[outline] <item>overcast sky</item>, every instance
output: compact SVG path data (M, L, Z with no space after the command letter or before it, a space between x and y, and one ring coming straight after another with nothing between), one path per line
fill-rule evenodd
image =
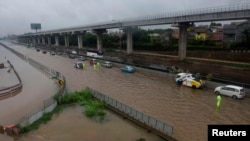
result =
M67 27L78 26L95 23L116 20L132 17L178 11L210 7L227 5L241 3L245 3L250 0L0 0L0 37L13 34L17 35L26 33L33 32L30 27L30 23L41 23L42 27L42 31Z

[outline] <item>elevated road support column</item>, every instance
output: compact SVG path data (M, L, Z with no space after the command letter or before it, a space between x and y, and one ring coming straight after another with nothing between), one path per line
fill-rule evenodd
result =
M97 36L97 49L100 50L102 49L102 40L101 35L106 32L106 29L95 29L94 31L93 29L93 33Z
M42 36L42 44L45 45L46 43L45 42L45 38L46 37Z
M55 46L59 46L59 38L57 34L55 37Z
M37 44L40 44L40 37L38 35L36 39L37 39Z
M125 31L127 35L127 54L131 54L133 51L133 27L126 27Z
M83 34L87 31L73 31L71 34L77 35L78 45L78 49L82 49L83 47Z
M36 44L36 37L32 37L32 43L35 44Z
M84 48L83 47L82 38L82 34L78 34L77 36L78 42L78 49Z
M69 35L66 33L64 36L65 43L65 47L69 47Z
M49 35L47 36L48 46L51 46L51 35Z
M179 27L179 40L178 45L179 43L178 54L179 60L182 61L186 58L186 54L187 42L187 29L190 25L190 23L188 22L182 22L184 23L179 23L176 25L175 26Z

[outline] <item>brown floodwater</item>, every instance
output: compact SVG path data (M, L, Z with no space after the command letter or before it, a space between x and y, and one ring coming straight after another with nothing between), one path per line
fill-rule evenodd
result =
M34 68L1 46L0 47L0 62L4 62L5 66L10 66L5 61L9 60L19 75L23 83L23 87L21 91L14 96L9 98L1 99L0 102L0 124L6 126L15 123L19 122L21 118L29 116L32 113L36 112L43 107L43 102L53 96L56 92L58 88L54 81L51 80ZM8 73L8 69L6 68L0 70L1 82L0 87L5 88L19 83L17 77L12 70ZM0 134L0 140L4 137Z
M54 55L44 54L31 49L28 49L22 46L14 45L9 45L11 47L43 64L61 72L66 78L67 86L67 90L70 91L82 90L87 86L92 88L133 108L148 115L164 122L172 126L173 126L173 137L181 141L200 141L207 140L207 124L250 124L250 110L249 112L250 104L250 100L248 97L241 100L235 100L228 97L222 97L222 101L220 109L216 111L216 97L211 89L193 89L188 87L176 85L173 80L163 75L141 71L137 71L136 73L132 74L121 73L120 68L118 67L114 67L110 69L106 68L102 68L96 71L86 62L87 66L86 70L79 70L74 68L73 66L76 59L68 59L70 58ZM57 123L52 120L52 124L61 128L63 122ZM46 137L46 134L39 134L42 129L38 129L35 135ZM65 132L58 128L65 137L70 131ZM46 125L42 126L49 131L53 129ZM72 112L78 113L79 111L72 109ZM72 137L72 141L77 138ZM54 134L50 136L58 136ZM72 121L73 124L76 121Z
M149 133L144 129L140 127L135 125L129 121L119 116L111 111L107 111L104 120L100 121L101 120L91 118L87 118L82 112L85 108L78 106L73 106L63 110L62 112L54 116L50 122L45 125L43 125L37 130L29 133L20 137L16 138L16 140L21 141L72 141L70 140L79 141L101 141L99 140L106 141L135 141L143 137L146 141L164 141L163 139L153 133Z

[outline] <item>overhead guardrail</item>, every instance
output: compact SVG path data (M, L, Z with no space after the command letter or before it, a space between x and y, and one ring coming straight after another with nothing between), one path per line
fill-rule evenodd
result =
M18 37L23 37L41 35L48 35L57 34L70 33L86 31L102 29L123 28L131 26L145 26L154 25L169 24L181 22L197 22L212 21L229 20L233 20L250 18L250 3L243 3L241 4L237 4L224 6L210 7L208 8L194 9L182 11L164 13L152 15L148 15L144 16L130 18L117 20L117 22L113 21L95 23L81 26L77 26L65 28L62 28L34 33L27 34L21 35Z

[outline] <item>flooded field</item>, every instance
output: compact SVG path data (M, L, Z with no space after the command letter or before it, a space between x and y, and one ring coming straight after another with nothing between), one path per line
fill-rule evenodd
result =
M131 74L121 73L120 68L116 67L110 69L106 68L102 68L96 71L86 62L87 66L86 70L75 69L73 66L76 59L70 59L66 57L41 53L31 49L16 45L8 45L11 47L43 64L61 72L66 77L67 87L68 91L72 91L81 90L88 86L135 109L173 126L173 134L172 136L181 141L200 141L207 140L207 124L250 124L250 110L249 112L250 104L250 99L246 98L242 100L235 100L228 97L222 97L222 101L220 109L216 111L216 97L213 92L213 90L207 89L192 89L188 87L176 85L173 80L164 75L160 75L153 73L149 73L141 71ZM48 125L46 125L36 131L36 136L41 136L46 137L46 135L42 133L44 127L48 130L53 129ZM63 123L66 128L71 128L69 123L67 126L62 122L55 122L54 120L50 123L55 126L61 127ZM79 110L72 109L71 113L79 114ZM62 134L66 136L69 131L64 131L60 129ZM57 136L56 133L52 135L50 136ZM75 124L74 120L71 124ZM78 130L82 130L80 126Z

